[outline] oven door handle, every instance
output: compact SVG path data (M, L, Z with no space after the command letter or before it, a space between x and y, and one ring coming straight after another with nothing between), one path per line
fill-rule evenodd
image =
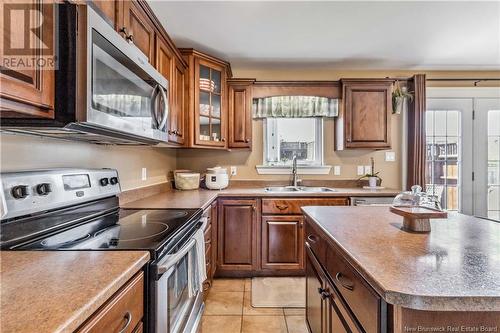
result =
M196 244L196 238L191 238L179 251L171 255L167 255L163 263L157 266L157 275L161 275L165 273L183 257L187 254L192 247ZM197 225L197 229L201 228L203 230L205 229L208 222L208 217L201 217Z
M174 254L170 255L167 256L164 264L160 265L158 265L157 270L157 274L160 275L165 273L183 257L189 252L196 243L196 239L192 238L188 242L184 247Z

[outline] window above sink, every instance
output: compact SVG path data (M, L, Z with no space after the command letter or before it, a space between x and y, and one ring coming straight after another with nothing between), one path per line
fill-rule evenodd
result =
M263 143L264 147L263 164L256 167L259 174L290 174L290 170L292 166L293 155L297 156L297 166L298 174L329 174L331 167L323 164L323 119L319 117L310 117L308 118L268 118L264 119L264 137Z

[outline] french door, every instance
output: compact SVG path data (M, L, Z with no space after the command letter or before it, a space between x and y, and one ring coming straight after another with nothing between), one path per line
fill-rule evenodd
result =
M485 217L496 220L500 220L500 99L475 99L474 140L475 138L473 153L474 191L474 215Z
M436 196L445 209L471 215L500 220L500 97L489 98L487 94L480 94L474 97L475 91L430 89L428 91L426 122L427 156L426 181L425 187L427 192Z

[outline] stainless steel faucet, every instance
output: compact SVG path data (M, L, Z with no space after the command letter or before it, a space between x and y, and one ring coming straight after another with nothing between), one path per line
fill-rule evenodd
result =
M297 157L298 156L294 155L292 161L292 184L290 184L294 187L296 187L298 186L297 171Z

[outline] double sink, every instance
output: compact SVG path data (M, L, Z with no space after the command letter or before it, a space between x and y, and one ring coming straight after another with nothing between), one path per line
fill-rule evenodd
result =
M273 186L269 187L266 187L265 190L266 192L281 193L318 193L333 192L337 191L336 189L325 187L319 187L299 186Z

